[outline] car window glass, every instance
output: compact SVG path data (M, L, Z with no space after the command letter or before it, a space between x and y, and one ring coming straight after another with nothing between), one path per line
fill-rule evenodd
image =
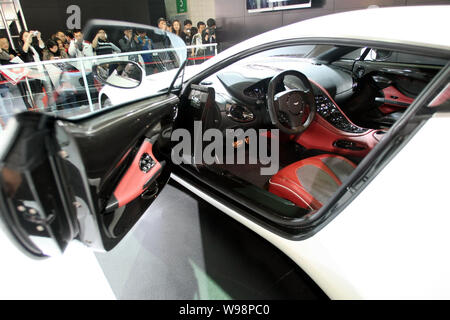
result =
M174 34L150 27L134 28L123 25L113 26L105 24L97 27L85 34L81 32L76 33L73 40L65 44L49 42L42 48L37 40L33 38L31 55L20 55L12 51L14 59L1 60L0 73L0 131L4 128L9 119L17 113L28 111L48 113L66 118L79 117L109 107L143 99L167 91L181 65L189 58L188 67L199 64L215 55L217 43L202 46L202 54L193 54L187 50L184 40ZM101 64L102 68L94 69ZM118 63L124 66L119 68ZM96 69L100 74L96 74ZM180 85L179 80L176 85Z
M365 48L361 49L359 48L355 50L341 57L343 58L340 59L347 60L355 60L359 59L365 50Z
M407 64L432 65L440 66L444 66L447 61L443 59L438 58L412 54L399 52L394 52L386 50L371 49L368 55L366 56L365 61L387 62Z
M422 56L404 53L398 53L397 56L397 62L400 63L422 64L425 65L434 65L443 66L448 62L444 59L442 59L431 57Z

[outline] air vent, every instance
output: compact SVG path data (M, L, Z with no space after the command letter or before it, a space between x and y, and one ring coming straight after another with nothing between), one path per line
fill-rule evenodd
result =
M255 116L253 112L248 108L247 107L233 104L227 104L226 108L228 117L237 122L245 123L254 121L256 117Z

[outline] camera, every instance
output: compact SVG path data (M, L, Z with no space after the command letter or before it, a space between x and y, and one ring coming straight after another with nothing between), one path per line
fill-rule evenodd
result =
M212 27L209 27L205 30L207 30L207 32L210 36L214 36L216 31L216 28Z
M37 37L39 33L38 31L33 31L32 35L35 37Z

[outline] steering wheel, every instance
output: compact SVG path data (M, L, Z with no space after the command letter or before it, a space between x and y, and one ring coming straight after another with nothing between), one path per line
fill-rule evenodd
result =
M283 132L290 134L299 134L303 132L310 126L316 115L316 109L315 98L312 86L307 77L301 72L293 70L286 70L273 77L269 83L267 97L268 109L272 124L279 128Z

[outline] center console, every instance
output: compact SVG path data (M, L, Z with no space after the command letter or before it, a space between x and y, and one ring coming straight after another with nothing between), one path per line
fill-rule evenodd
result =
M359 127L351 123L342 113L336 106L327 96L323 94L315 95L315 100L318 114L319 114L328 122L336 128L345 132L352 133L363 133L368 131L367 129Z
M306 131L294 138L297 143L308 149L313 149L348 156L360 158L364 157L378 144L382 137L381 133L377 135L376 130L359 127L353 123L343 112L332 98L325 88L311 80L315 94L315 100L317 112L317 116Z

